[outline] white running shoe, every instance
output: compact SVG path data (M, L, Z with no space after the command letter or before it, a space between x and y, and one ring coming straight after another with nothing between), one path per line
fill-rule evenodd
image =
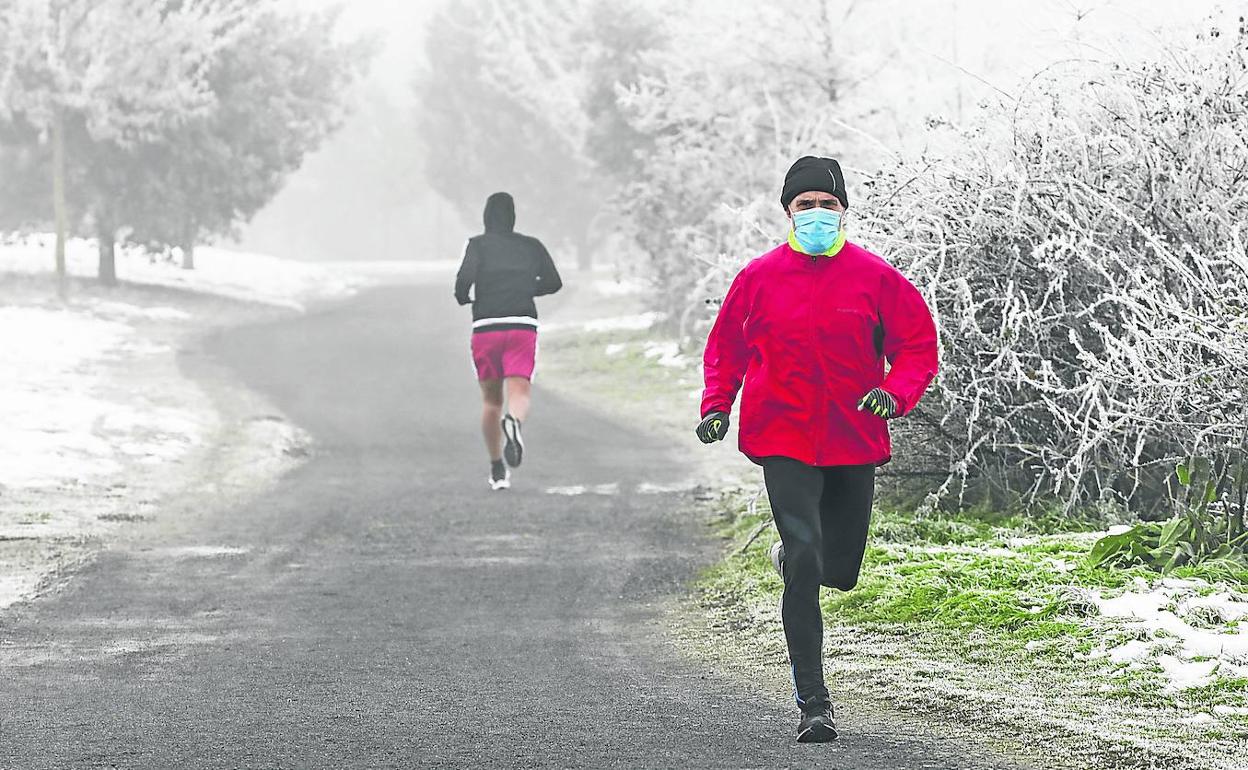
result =
M773 567L778 575L784 580L783 570L784 558L784 551L782 541L776 541L770 550L770 557ZM783 624L783 605L784 591L782 588L777 605L777 613L781 623Z
M783 581L784 576L783 570L784 556L783 542L777 541L770 550L770 557L773 567Z

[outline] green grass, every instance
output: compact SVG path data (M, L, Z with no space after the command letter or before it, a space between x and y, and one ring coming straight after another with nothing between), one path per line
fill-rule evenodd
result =
M1096 611L1087 600L1087 593L1125 589L1138 579L1155 580L1159 575L1141 566L1127 569L1089 566L1086 557L1092 541L1086 534L1088 522L1079 522L1066 533L1054 522L1039 525L1022 517L969 512L956 516L922 518L886 509L876 513L859 583L851 592L824 591L822 601L826 623L907 634L928 650L966 651L965 634L976 632L975 649L990 648L1004 661L1021 656L1058 665L1071 665L1072 654L1089 652L1105 640L1105 631L1080 621ZM703 575L700 588L709 595L741 601L772 601L783 587L765 554L777 537L769 527L744 553L733 552ZM768 516L765 496L757 502L754 516L744 512L750 490L733 490L721 503L730 513L716 522L719 533L735 544L743 543ZM1223 571L1196 566L1177 570L1174 577L1228 580L1248 588L1248 575L1228 575ZM1148 684L1153 679L1138 671L1126 677L1147 680L1143 686L1125 686L1120 694L1153 703Z

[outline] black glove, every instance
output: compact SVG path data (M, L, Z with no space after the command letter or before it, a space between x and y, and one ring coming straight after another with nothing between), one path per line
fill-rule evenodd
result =
M895 398L878 386L862 397L858 403L858 411L866 409L877 416L887 420L896 417L899 411L899 406Z
M716 411L708 414L697 427L696 434L701 441L707 444L721 440L726 436L729 426L729 413L720 411Z

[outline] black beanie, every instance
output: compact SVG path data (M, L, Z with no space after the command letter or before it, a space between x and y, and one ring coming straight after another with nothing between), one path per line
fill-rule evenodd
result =
M804 192L813 191L826 192L835 196L845 208L849 207L844 177L838 162L834 159L810 156L804 156L796 161L787 172L781 194L782 207L787 211L793 199Z

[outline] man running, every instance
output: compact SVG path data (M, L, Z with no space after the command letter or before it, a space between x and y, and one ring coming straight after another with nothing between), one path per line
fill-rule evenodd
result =
M534 297L555 293L563 284L549 253L538 239L514 232L515 214L513 197L503 191L489 196L484 209L484 233L469 239L456 280L455 295L460 306L472 302L473 328L471 343L472 355L483 397L482 428L491 463L489 483L493 491L510 488L510 468L521 465L524 447L521 430L530 408L530 386L535 366L538 321ZM475 285L472 299L468 294Z
M829 742L837 737L822 665L823 624L819 602L820 585L847 591L856 585L866 544L873 500L875 468L892 458L887 421L912 411L938 371L937 339L934 321L921 294L902 274L882 258L845 239L844 222L849 199L838 161L808 156L796 161L786 175L780 201L792 226L787 241L746 265L732 281L707 340L704 356L705 386L697 435L705 444L725 438L731 407L741 386L739 449L761 468L780 540L772 550L772 561L784 582L781 612L799 710L798 742Z

